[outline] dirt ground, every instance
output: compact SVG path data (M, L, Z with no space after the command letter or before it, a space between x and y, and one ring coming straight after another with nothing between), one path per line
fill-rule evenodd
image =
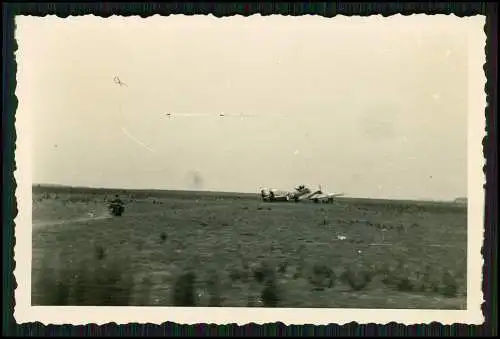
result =
M465 206L440 203L407 203L376 201L339 200L332 204L292 203L262 203L257 196L250 197L183 194L150 196L123 196L126 203L125 215L111 218L106 209L106 199L112 198L112 194L83 192L51 193L36 191L33 196L33 245L32 304L55 304L47 299L48 291L61 290L64 283L78 275L82 267L93 272L94 281L79 288L98 289L121 284L115 279L105 278L102 270L107 267L120 271L120 280L128 276L131 296L115 304L162 306L178 305L172 296L184 289L193 290L194 306L258 306L291 307L466 309L466 267L467 215ZM76 297L72 289L60 303L75 305L93 303ZM179 277L187 272L194 273L192 285ZM113 294L129 293L115 287ZM51 279L56 281L55 285L48 284Z

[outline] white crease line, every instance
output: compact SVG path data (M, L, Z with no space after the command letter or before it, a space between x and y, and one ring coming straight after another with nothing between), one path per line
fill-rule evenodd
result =
M138 140L128 133L126 129L123 126L122 128L122 132L128 137L136 143L141 146L147 149L151 152L155 152L154 149L151 148Z

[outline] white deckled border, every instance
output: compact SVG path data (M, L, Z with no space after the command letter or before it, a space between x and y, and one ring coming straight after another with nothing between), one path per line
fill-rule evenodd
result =
M486 36L484 32L485 16L479 16L460 18L448 15L448 20L462 20L469 28L468 40L469 44L469 84L468 159L468 258L467 310L335 309L317 309L224 308L139 307L31 307L32 201L32 189L31 124L29 102L27 98L31 95L24 88L25 81L30 78L19 67L24 57L22 43L16 55L19 70L16 92L19 103L15 124L17 136L15 156L16 165L15 178L17 185L16 194L18 214L15 220L15 255L16 267L14 273L18 286L15 292L16 302L14 316L18 323L39 322L46 324L102 324L113 322L120 324L133 322L158 324L169 321L183 324L210 323L224 324L233 323L241 324L254 323L260 324L279 321L288 324L343 324L352 322L384 324L394 322L408 325L435 322L446 324L460 323L471 324L481 324L485 320L480 307L483 301L482 284L483 259L481 255L484 227L483 217L484 211L484 194L483 185L485 178L482 169L485 162L482 151L482 140L485 134L485 121L484 112L486 101L484 86L486 80L483 68L485 61L485 46ZM416 16L406 17L399 15L386 18L379 15L370 17L349 17L341 16L329 19L318 16L289 17L279 16L263 17L259 15L244 18L235 16L247 24L253 20L300 20L317 21L336 20L353 24L370 20L410 20ZM94 20L115 20L140 21L143 25L146 20L153 22L165 19L157 15L147 19L136 17L121 18L113 17L106 19L90 16ZM213 16L194 17L178 15L168 17L168 20L230 20L235 17L218 19ZM89 16L63 19L52 16L47 16L36 20L89 20ZM18 18L18 29L22 29L23 18Z

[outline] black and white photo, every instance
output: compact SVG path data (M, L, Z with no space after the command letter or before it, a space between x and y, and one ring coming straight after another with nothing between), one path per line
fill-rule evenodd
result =
M16 18L17 61L16 172L18 213L16 221L16 319L49 323L129 322L236 323L281 321L285 323L429 323L481 323L482 284L483 190L484 82L484 17L423 15L366 17L274 16L227 17L201 16L108 17L86 16L61 18L20 16Z

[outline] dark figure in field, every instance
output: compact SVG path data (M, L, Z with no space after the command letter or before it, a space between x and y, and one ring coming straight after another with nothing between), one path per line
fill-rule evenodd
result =
M113 199L110 203L109 208L112 215L116 216L120 216L123 214L124 210L124 204L122 200L117 196L119 195L115 195L115 199Z
M275 195L273 191L270 191L270 201L274 201L275 199Z
M118 195L115 195L115 200L114 198L111 202L113 205L113 203L115 204L119 204L123 205L123 201L120 199Z

